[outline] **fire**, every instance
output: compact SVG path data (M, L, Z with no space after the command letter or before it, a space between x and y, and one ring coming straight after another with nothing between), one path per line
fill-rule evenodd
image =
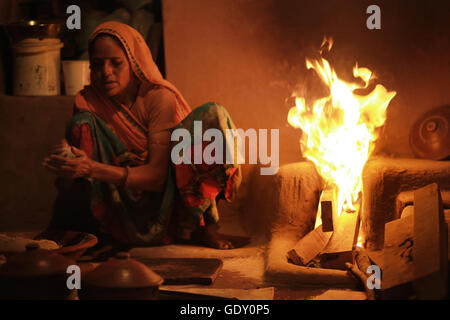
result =
M390 102L397 93L393 91L388 92L386 88L379 84L367 95L358 95L353 92L358 89L366 89L373 78L372 71L366 68L359 68L357 62L353 70L353 76L362 80L362 84L346 82L339 78L335 71L327 60L322 57L318 59L306 59L306 69L313 69L327 86L330 92L329 96L316 100L310 105L306 105L304 97L299 97L294 93L296 105L290 109L288 116L288 123L296 128L300 128L303 132L300 142L301 150L304 156L313 162L328 187L333 187L337 189L337 201L339 210L354 211L353 205L358 200L362 184L361 175L365 164L374 149L374 143L378 137L376 129L384 124L386 117L386 110ZM326 38L323 44L328 44L327 50L331 49L332 42Z

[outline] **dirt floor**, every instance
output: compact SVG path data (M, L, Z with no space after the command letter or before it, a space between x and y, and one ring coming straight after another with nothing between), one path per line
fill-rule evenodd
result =
M229 250L220 250L188 245L170 245L158 247L142 248L135 248L130 251L132 257L137 259L146 258L217 258L223 260L223 265L214 281L211 285L163 285L161 289L230 298L249 300L300 300L311 299L340 300L366 300L366 293L346 288L329 288L326 283L313 287L309 286L288 286L284 283L279 284L265 277L268 243L260 239L253 239L250 244L241 248Z

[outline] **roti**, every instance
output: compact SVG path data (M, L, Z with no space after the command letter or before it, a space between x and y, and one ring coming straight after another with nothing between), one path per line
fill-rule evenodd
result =
M23 252L26 250L26 246L31 243L37 243L41 249L50 250L58 249L61 247L57 243L51 240L45 239L39 240L35 240L18 236L14 237L4 234L0 233L0 252Z

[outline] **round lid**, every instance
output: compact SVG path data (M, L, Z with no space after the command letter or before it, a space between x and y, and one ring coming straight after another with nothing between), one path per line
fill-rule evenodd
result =
M113 257L109 259L92 271L86 274L83 279L86 284L97 287L110 288L137 288L157 286L161 285L164 279L142 263L130 258L130 254L126 252L119 252Z
M24 277L33 276L44 276L60 274L66 274L67 268L69 265L73 265L77 262L53 251L40 249L39 244L35 243L31 243L26 246L26 251L9 256L6 262L0 269L0 276Z
M417 120L411 128L410 137L410 146L415 156L422 158L436 160L443 160L450 157L450 106L445 106L431 110L426 113Z

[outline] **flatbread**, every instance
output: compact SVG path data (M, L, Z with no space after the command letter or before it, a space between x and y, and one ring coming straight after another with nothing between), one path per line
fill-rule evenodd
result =
M41 249L50 250L58 249L61 247L57 243L51 240L44 239L40 240L35 240L18 236L16 237L9 236L5 234L0 234L0 252L23 252L26 250L26 246L31 243L37 243Z

